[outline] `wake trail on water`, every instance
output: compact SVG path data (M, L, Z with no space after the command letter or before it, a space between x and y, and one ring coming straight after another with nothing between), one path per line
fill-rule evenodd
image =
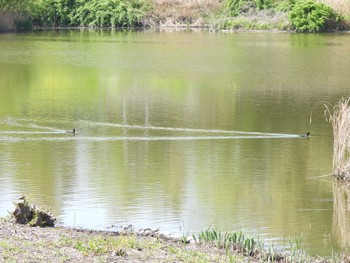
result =
M301 138L297 135L293 136L284 136L278 135L280 136L191 136L161 137L139 137L117 136L105 137L79 136L71 137L73 136L65 137L44 137L36 138L14 137L0 137L0 141L12 142L31 141L89 141L93 142L98 141L104 142L102 141L191 141L208 140L206 141L213 140L222 140L245 139L262 139L295 138Z
M14 127L18 127L34 129L47 130L56 133L64 132L64 130L60 129L50 126L46 126L40 125L33 123L22 123L24 122L28 122L32 121L30 120L19 118L14 119L10 118L5 118L7 119L0 120L0 124L3 124ZM37 131L5 131L1 133L16 133L21 134L19 133L27 134L34 133L40 133L42 132ZM50 132L46 132L47 134L48 133ZM43 132L41 133L45 133L45 132Z
M19 134L17 135L24 134L29 134L27 135L34 134L61 134L66 132L64 131L46 131L48 132L42 131L0 131L0 134L7 134L12 135L10 134L14 135Z
M291 134L272 133L258 132L250 132L234 130L228 130L210 129L206 129L184 128L165 127L157 126L137 125L121 124L115 123L101 122L85 121L81 121L89 125L100 126L110 127L121 128L133 129L150 130L170 131L181 132L187 132L208 133L212 133L233 134L239 134L256 135L277 136L297 136L299 135Z
M40 129L49 130L55 132L64 132L64 130L60 129L54 127L44 126L33 124L28 124L28 126L27 127L36 129Z
M219 140L242 139L262 139L285 138L300 138L300 135L292 134L258 132L251 132L235 130L205 129L174 127L167 127L147 125L133 125L122 123L99 122L86 120L80 120L76 123L86 127L92 126L131 129L146 131L152 130L157 131L182 132L193 133L198 133L209 134L205 136L135 136L88 136L66 137L37 137L33 138L23 137L15 137L4 136L0 137L0 141L21 141L30 140L34 141L39 140L48 140L52 141L59 140L79 140L102 141L172 141L205 140ZM0 120L0 124L5 124L10 126L34 129L41 130L39 131L0 131L0 135L30 135L41 134L46 135L63 134L67 133L65 130L50 126L36 124L31 120L18 118L16 119L10 118ZM223 134L223 136L219 136L216 134Z

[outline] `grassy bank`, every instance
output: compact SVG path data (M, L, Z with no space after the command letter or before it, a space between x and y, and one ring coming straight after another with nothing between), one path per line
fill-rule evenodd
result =
M33 25L44 27L63 27L67 26L74 27L202 27L214 30L277 30L307 32L318 32L323 31L346 30L350 28L349 18L350 20L349 0L323 0L324 2L312 0L133 0L129 1L123 0L32 0L25 4L20 0L0 0L0 9L4 12L20 13L31 18ZM0 16L0 25L2 20Z
M7 218L0 221L0 261L3 262L248 262L258 262L258 259L242 254L238 251L230 253L209 243L204 243L184 242L180 239L170 238L155 231L148 230L134 231L130 228L126 228L121 231L115 232L83 230L84 229L71 229L59 227L55 228L48 228L32 227L15 223Z
M113 227L113 231L98 231L79 229L73 229L61 227L47 227L53 226L56 219L51 213L45 211L30 203L23 195L15 205L15 208L10 217L0 219L0 262L350 262L346 256L334 255L328 259L308 256L301 248L301 240L290 240L288 252L282 253L273 247L267 247L260 241L244 235L243 231L233 233L223 232L210 228L190 237L185 234L178 238L171 237L163 234L157 230L145 229L135 230L131 225L117 229Z
M288 254L277 253L271 248L266 250L259 246L255 239L245 237L241 232L230 234L209 229L201 232L191 240L187 237L177 238L172 238L148 229L134 231L130 226L115 232L65 228L61 227L33 227L16 223L12 219L0 219L0 262L134 262L255 262L349 262L350 258L343 255L334 255L330 258L310 257L298 248L299 242L291 242L291 250Z

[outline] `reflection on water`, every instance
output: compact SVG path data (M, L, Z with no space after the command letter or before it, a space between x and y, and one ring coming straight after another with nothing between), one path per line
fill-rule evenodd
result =
M333 230L335 233L339 243L342 248L350 248L350 187L349 183L339 181L336 179L334 179L333 186L334 203L333 220Z
M195 232L213 225L223 230L244 232L281 245L287 237L302 236L310 253L328 254L339 248L333 231L333 195L330 177L324 180L314 179L331 171L332 138L331 131L321 112L314 111L312 125L309 124L310 113L315 103L326 100L332 104L348 93L350 60L343 59L349 50L350 35L242 34L220 34L198 32L71 31L67 30L0 35L0 215L11 209L12 203L21 194L29 195L36 203L52 208L52 212L66 225L105 229L107 225L131 223L137 227L158 227L165 232ZM299 137L309 131L313 135L309 138ZM65 132L77 128L76 136Z

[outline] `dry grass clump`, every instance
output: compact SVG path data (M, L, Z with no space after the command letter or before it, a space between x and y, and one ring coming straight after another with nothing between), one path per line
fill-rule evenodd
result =
M336 11L341 14L347 17L350 17L350 0L322 0L320 1L330 6Z
M148 19L150 24L154 25L167 26L196 26L201 27L205 25L203 18L208 17L209 15L214 13L221 8L223 4L223 0L151 0L151 4L153 9Z
M15 24L16 22L17 21L26 19L25 18L25 16L23 14L15 12L4 11L0 10L0 30L2 31L6 31L15 30L16 28Z
M333 107L333 111L330 116L330 120L332 125L333 131L334 142L333 143L333 173L340 179L346 180L350 180L350 117L350 98L343 98Z
M320 102L315 105L311 113L310 120L310 124L312 120L312 113L317 107L321 105L325 107L325 111L324 112L326 120L330 122L332 126L333 132L333 175L335 175L337 179L350 182L350 97L345 98L341 98L338 103L334 106L327 102Z
M19 198L19 199L15 204L15 209L12 214L15 219L17 223L24 224L28 224L31 226L36 226L43 227L48 226L53 227L55 223L56 219L52 214L39 208L34 205L29 203L26 198L27 197L23 196Z

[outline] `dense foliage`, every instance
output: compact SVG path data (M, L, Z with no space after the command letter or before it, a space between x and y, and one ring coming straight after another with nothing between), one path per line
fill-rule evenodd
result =
M138 26L142 24L142 20L149 8L149 3L145 0L40 0L0 0L0 9L12 11L19 11L27 13L32 17L34 24L45 26L92 26L105 27L128 26Z
M151 21L153 15L157 12L153 12L156 7L155 1L149 0L0 0L0 11L7 11L17 15L20 13L25 15L26 19L18 21L14 18L17 29L25 30L31 28L31 24L43 26L75 26L104 27L145 26L145 21ZM213 27L220 29L226 28L233 29L237 28L254 29L271 29L275 28L281 30L292 29L301 32L316 32L341 28L339 24L343 25L340 18L332 8L315 0L225 0L222 4L219 0L222 9L219 15L216 15L213 20L218 26ZM168 15L174 18L176 16L172 12L178 12L182 10L187 13L191 7L186 5L186 1L164 0L164 2L174 3L172 7L166 7L173 10ZM178 22L190 25L191 21L186 20L189 16L179 13L176 17L183 18ZM1 28L1 16L0 18L0 30ZM282 17L278 22L278 17ZM182 4L182 8L178 8Z
M290 20L295 30L302 32L317 32L326 30L326 26L332 27L332 26L338 19L336 14L334 10L328 6L322 3L317 3L312 0L301 0L297 2L292 8L290 14Z
M70 25L71 23L71 13L73 9L74 11L75 5L75 0L42 0L40 6L39 4L33 13L32 12L34 22L35 24L51 26Z
M36 0L0 0L0 9L5 10L17 12L18 11L28 14L28 13L32 13L36 8L38 5L38 1Z
M288 10L292 0L228 0L226 1L227 9L228 13L234 16L236 16L242 13L246 13L254 11L269 10L282 11L286 11Z
M99 27L110 26L114 27L117 26L140 26L143 18L146 12L147 8L146 2L142 0L107 0L103 1L99 0L93 0L87 1L81 0L77 0L76 7L72 15L71 20L71 24L76 25L101 26Z
M299 32L319 32L328 30L343 29L344 28L344 18L340 17L331 7L314 0L227 0L226 5L227 14L234 17L237 16L241 16L248 13L251 16L258 13L263 10L271 12L287 12L289 15L290 28ZM247 19L242 19L246 24L242 26L245 27L264 28L261 26L267 26L263 22L257 23L253 21L255 23L247 23ZM229 26L239 24L242 17L236 19L225 21L225 24Z

